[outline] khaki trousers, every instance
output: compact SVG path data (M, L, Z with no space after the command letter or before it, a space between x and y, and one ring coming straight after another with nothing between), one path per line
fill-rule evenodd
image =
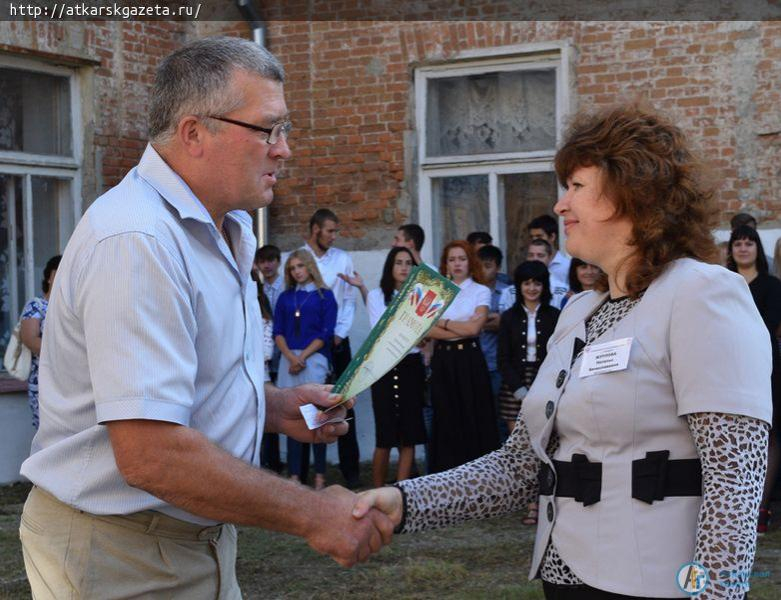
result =
M236 529L231 525L204 527L169 517L155 511L147 511L126 515L101 516L83 512L66 505L38 487L33 487L23 509L20 530L26 571L34 599L87 599L168 598L233 600L242 598L235 574L236 548Z

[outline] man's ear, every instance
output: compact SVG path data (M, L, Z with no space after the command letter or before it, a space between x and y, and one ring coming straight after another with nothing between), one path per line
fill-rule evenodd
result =
M193 115L185 115L179 122L177 126L176 135L177 140L191 157L199 158L204 154L204 145L208 132L198 118Z

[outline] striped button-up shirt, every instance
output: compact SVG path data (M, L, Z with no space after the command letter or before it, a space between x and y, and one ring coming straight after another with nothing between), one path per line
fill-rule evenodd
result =
M119 184L97 200L83 216L66 248L52 290L40 365L41 426L32 444L32 454L23 465L21 473L65 503L93 514L124 514L150 509L193 522L211 524L206 520L187 513L139 489L128 486L116 466L105 423L118 420L141 419L165 421L198 429L211 441L242 460L257 466L264 421L262 326L255 283L249 278L256 245L250 217L243 211L229 212L224 221L233 247L233 253L203 205L150 145L139 163Z

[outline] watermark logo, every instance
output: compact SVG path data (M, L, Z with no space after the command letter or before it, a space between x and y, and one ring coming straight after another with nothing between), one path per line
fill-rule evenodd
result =
M691 562L682 565L679 569L676 577L678 585L681 591L691 596L695 596L704 591L708 584L709 580L707 570L700 564L695 562Z

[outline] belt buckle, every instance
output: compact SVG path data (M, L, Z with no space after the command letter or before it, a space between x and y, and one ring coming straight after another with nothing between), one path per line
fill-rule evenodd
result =
M463 350L463 345L462 343L458 343L457 345L457 349L459 350Z

